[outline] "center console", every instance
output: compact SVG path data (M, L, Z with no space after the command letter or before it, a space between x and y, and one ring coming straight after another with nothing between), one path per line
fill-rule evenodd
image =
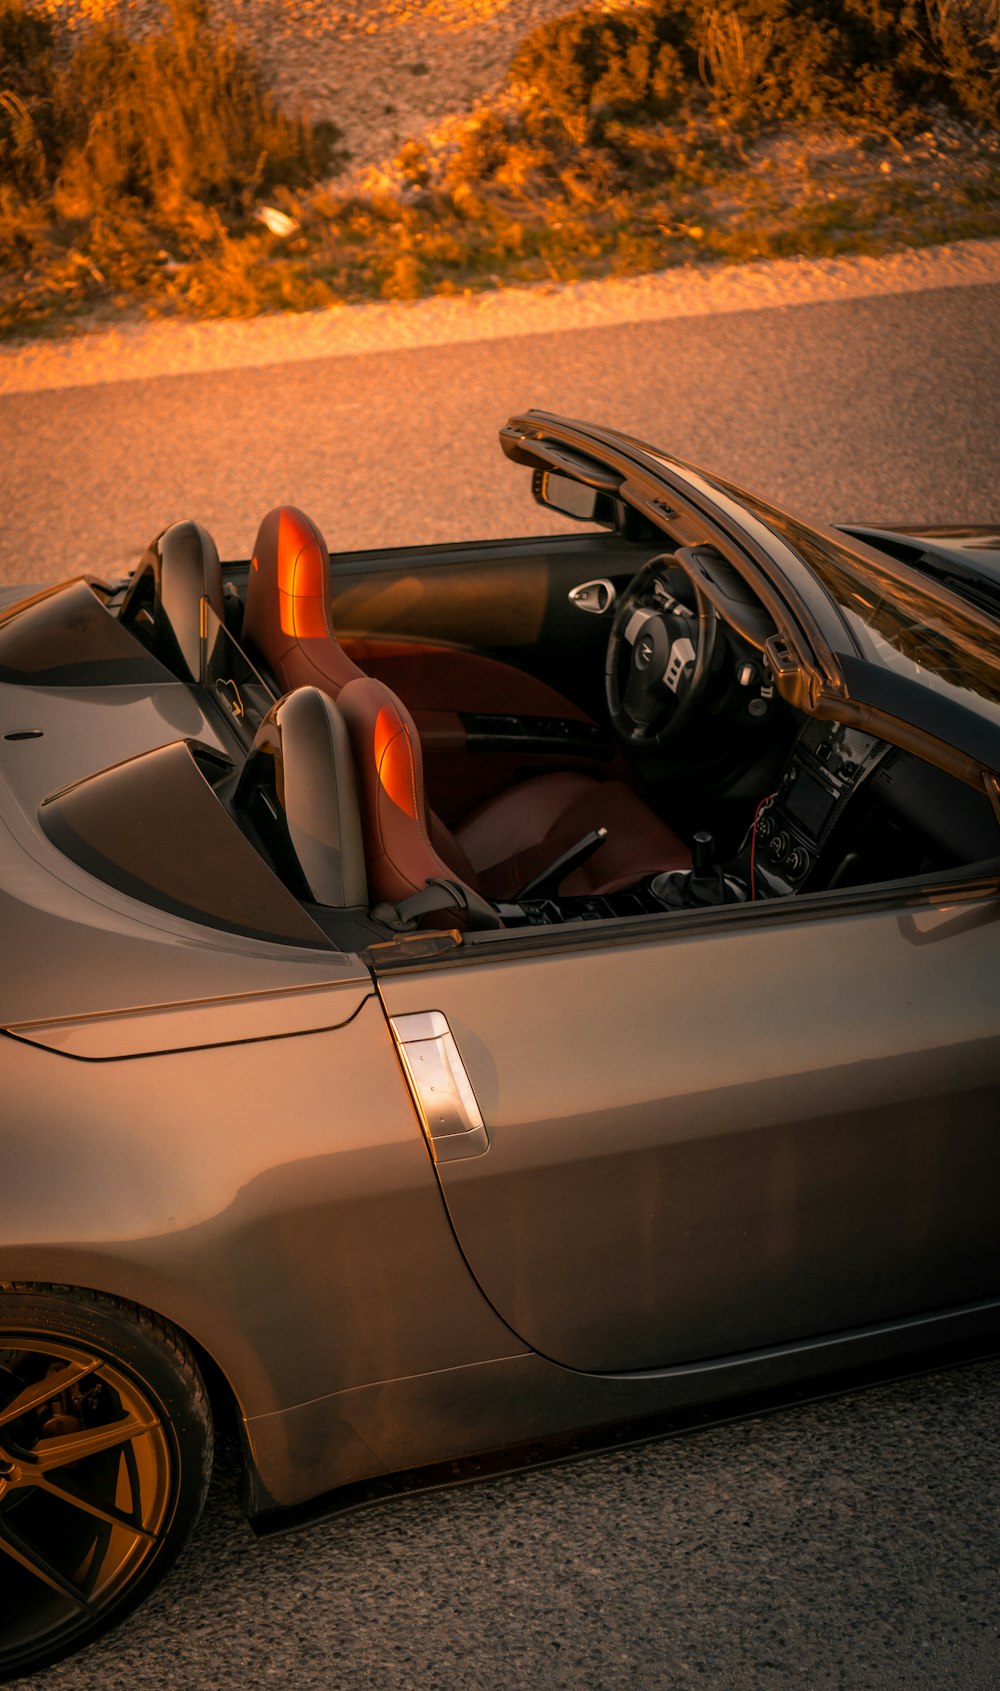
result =
M850 800L865 783L891 748L884 742L844 724L813 721L807 724L796 742L774 798L758 817L753 841L754 875L758 894L782 896L802 886L815 869Z
M663 903L650 891L648 883L641 883L636 886L611 893L527 900L522 903L498 904L496 909L507 926L551 926L579 920L599 921L617 917L662 913Z
M775 793L758 811L756 823L736 862L716 864L710 834L695 834L692 846L693 869L668 871L612 893L582 897L555 896L554 888L525 888L525 898L496 908L507 925L549 926L577 920L598 920L744 902L750 895L751 877L755 897L783 897L801 888L821 866L820 885L826 883L838 845L833 837L850 803L892 749L885 742L843 724L811 721L804 727L794 746ZM568 867L560 862L555 882L568 872Z

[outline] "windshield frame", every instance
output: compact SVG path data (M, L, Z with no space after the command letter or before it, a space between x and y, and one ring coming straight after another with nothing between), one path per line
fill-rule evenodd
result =
M756 495L741 493L750 513L796 551L833 601L850 631L855 652L839 652L846 674L857 675L856 651L864 662L932 692L951 705L991 723L1000 733L1000 620L914 566L881 553L862 542L851 542L836 532L804 522ZM724 491L735 495L736 490L723 482Z

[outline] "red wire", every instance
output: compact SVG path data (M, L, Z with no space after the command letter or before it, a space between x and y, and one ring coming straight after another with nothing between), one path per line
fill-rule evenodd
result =
M771 802L775 795L771 794L764 797L759 803L755 812L751 830L750 859L749 873L751 902L755 900L756 895L755 874L755 852L758 821L761 813L765 806Z

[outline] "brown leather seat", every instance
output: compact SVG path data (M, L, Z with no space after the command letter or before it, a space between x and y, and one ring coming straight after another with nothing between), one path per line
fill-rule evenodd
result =
M436 851L429 833L419 737L406 707L382 682L364 676L347 684L340 692L337 708L348 730L357 780L369 891L376 902L397 907L432 882L443 882L459 888L462 910L454 919L459 925L498 926L496 914L476 890L471 878L465 881ZM444 892L440 904L454 913L452 899Z
M609 836L593 857L567 877L560 890L569 895L608 892L664 870L690 867L690 854L681 840L626 784L569 772L542 774L517 784L481 804L451 832L425 806L418 734L408 713L387 687L380 708L392 701L412 745L418 792L410 820L418 825L404 858L397 859L390 850L376 877L368 866L374 887L412 880L413 841L421 832L437 865L426 874L457 876L476 891L494 899L509 899L530 879L593 830L605 827ZM243 636L263 657L284 690L313 683L337 700L350 683L366 678L339 645L333 626L329 554L323 536L310 518L292 506L269 511L258 532L247 589ZM378 890L377 897L393 903L407 894ZM390 755L385 769L395 769L404 741ZM393 796L405 796L394 774Z
M590 832L605 826L609 835L594 855L562 881L560 890L566 897L611 892L666 869L689 868L692 862L686 846L625 783L595 780L572 772L542 775L511 786L473 811L455 830L455 838L475 872L477 886L490 898L506 900Z
M244 644L250 643L265 660L285 691L307 684L317 685L335 700L343 686L364 674L342 649L335 636L331 609L330 558L323 535L309 517L291 505L273 508L262 521L256 538L247 588L242 629Z

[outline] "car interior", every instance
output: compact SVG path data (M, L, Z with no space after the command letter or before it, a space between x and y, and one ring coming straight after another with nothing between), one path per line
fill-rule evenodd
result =
M126 585L88 582L107 662L126 662L140 644L162 670L206 691L233 755L188 742L182 765L151 752L149 770L106 771L81 786L156 779L170 816L205 832L201 788L247 847L245 893L238 891L240 850L223 851L228 888L197 898L173 885L177 869L129 863L121 837L94 848L99 826L92 813L81 845L79 788L43 806L42 824L65 852L154 902L242 931L353 950L413 931L492 932L693 911L950 874L997 858L998 820L989 796L899 746L794 707L773 683L773 619L733 571L725 616L701 591L696 556L632 510L594 531L595 495L569 478L534 476L536 498L589 525L576 534L332 556L315 521L290 505L264 516L249 561L221 564L212 539L196 522L175 523L155 540ZM261 894L261 858L286 898ZM101 608L131 637L119 650ZM122 815L122 794L89 807ZM240 917L241 896L258 914Z

